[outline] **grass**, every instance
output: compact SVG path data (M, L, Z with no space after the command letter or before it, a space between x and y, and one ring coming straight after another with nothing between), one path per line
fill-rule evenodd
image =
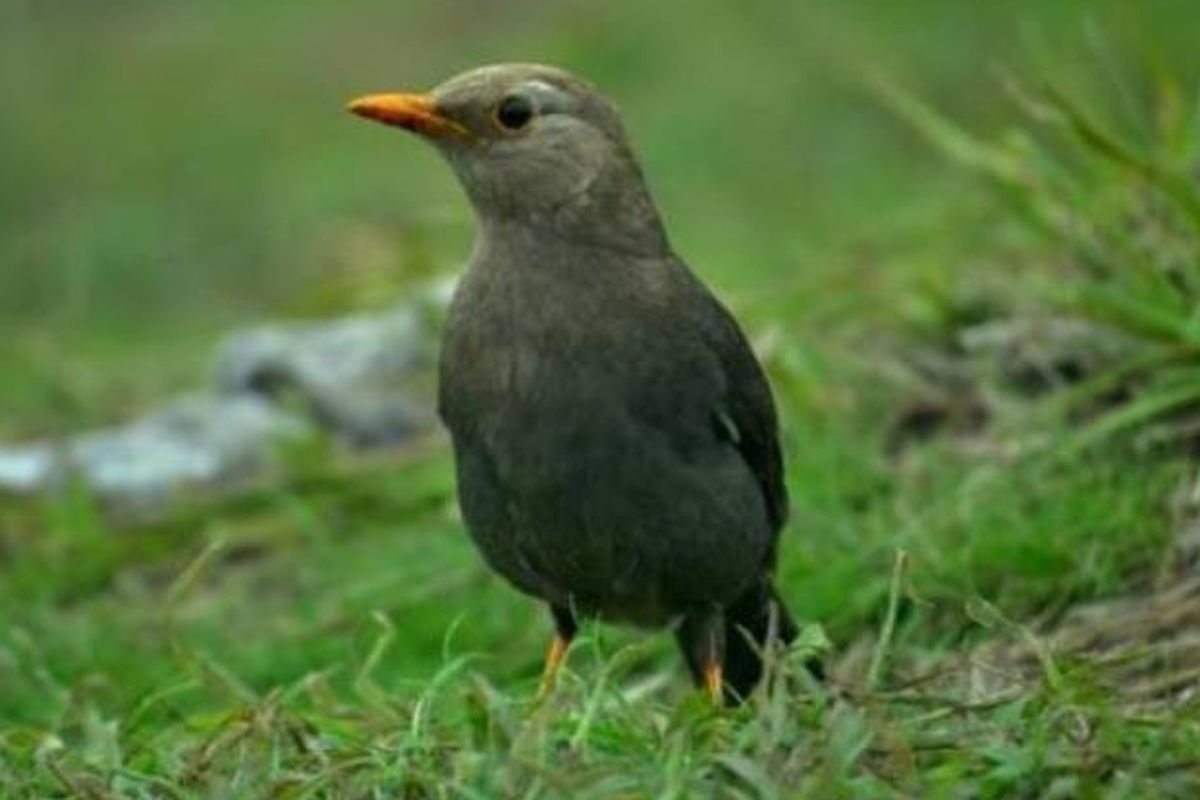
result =
M1200 104L1183 85L1167 77L1155 82L1153 103L1137 117L1126 110L1123 126L1098 115L1053 81L1032 90L1009 77L1009 88L1024 110L1031 126L995 143L971 136L911 97L885 85L883 95L948 155L988 176L1011 198L1014 210L1027 226L1054 244L1066 263L1039 276L1041 293L1057 311L1093 325L1096 336L1106 334L1127 344L1128 354L1074 394L1074 402L1091 402L1120 386L1137 384L1137 402L1122 403L1096 419L1081 436L1080 445L1133 429L1160 440L1174 439L1169 421L1200 404L1200 382L1193 364L1197 349L1197 269L1200 264L1200 185L1195 172L1200 153ZM1128 129L1146 125L1146 115L1154 121L1146 142L1130 141Z
M127 1L100 15L81 4L0 9L0 93L11 112L0 125L1 433L7 439L50 435L123 418L199 381L214 337L238 321L375 307L456 266L469 247L470 218L446 170L413 143L341 119L340 102L359 91L433 81L462 66L496 58L541 58L582 69L620 98L678 246L733 305L758 344L780 401L794 510L782 551L780 586L806 627L799 647L775 658L770 686L743 709L715 713L687 685L669 636L589 626L556 693L539 705L534 686L549 627L544 612L487 573L460 527L447 448L437 437L409 451L370 458L325 448L293 455L284 473L238 498L187 502L161 520L116 519L78 486L44 499L0 498L0 797L567 797L1194 798L1200 731L1188 645L1190 562L1181 541L1194 507L1194 341L1196 56L1178 7L1147 2L1132 20L1125 5L1017 2L998 12L944 2L776 5L734 11L719 3L514 4L485 18L464 4L217 3L200 10ZM1084 322L1120 356L1082 360L1073 344L1033 337L1048 361L966 346L988 325L1022 336L1046 319ZM794 666L819 651L834 679L816 685ZM1166 609L1140 629L1128 609ZM686 11L696 25L683 38L670 21Z

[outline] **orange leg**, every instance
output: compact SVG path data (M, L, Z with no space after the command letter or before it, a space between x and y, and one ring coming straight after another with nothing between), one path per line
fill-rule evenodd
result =
M703 672L703 676L705 688L708 695L713 704L719 706L723 705L723 672L722 665L718 662L713 662L705 665Z
M716 705L724 705L724 676L723 672L725 636L725 623L722 609L713 607L698 609L685 615L676 631L676 637L696 683Z
M550 608L556 632L546 654L544 667L538 694L539 700L548 696L554 689L558 673L565 660L569 646L577 631L577 624L574 614L568 609L551 604Z
M538 693L538 698L543 699L551 693L556 685L557 675L565 659L570 644L569 640L560 634L556 634L547 651L543 672Z

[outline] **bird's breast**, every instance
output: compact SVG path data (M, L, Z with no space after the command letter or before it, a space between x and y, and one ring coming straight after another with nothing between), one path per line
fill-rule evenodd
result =
M533 420L569 417L579 409L634 402L637 398L672 393L671 376L684 368L688 357L688 339L672 333L668 314L653 305L632 279L621 283L614 274L571 282L548 270L512 273L479 269L467 274L452 305L443 343L440 393L443 415L449 426L527 424Z
M707 596L696 587L738 587L761 564L767 533L760 492L739 456L715 432L712 415L724 382L719 368L701 339L664 307L645 302L645 297L613 294L603 304L587 285L577 293L548 292L528 308L495 287L466 286L466 296L456 300L446 330L442 357L440 410L455 442L464 515L477 543L497 568L531 592L547 598L566 597L609 615L640 622L660 621L665 609Z

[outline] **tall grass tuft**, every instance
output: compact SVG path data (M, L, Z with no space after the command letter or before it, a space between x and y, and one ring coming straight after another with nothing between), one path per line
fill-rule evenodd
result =
M1142 92L1122 91L1112 103L1089 101L1050 78L1031 82L1005 75L1001 81L1020 111L1018 127L998 137L983 137L966 130L909 92L883 80L874 85L884 102L950 159L986 177L1014 208L1016 221L1051 249L1032 278L1050 312L1088 322L1101 335L1117 337L1129 344L1127 356L1072 388L1064 399L1069 409L1100 408L1072 438L1073 450L1121 435L1158 443L1192 433L1200 417L1200 89L1165 78L1146 82Z

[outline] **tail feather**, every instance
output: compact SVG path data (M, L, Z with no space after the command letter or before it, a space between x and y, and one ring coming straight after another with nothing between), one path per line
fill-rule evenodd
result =
M754 587L725 609L726 622L725 627L724 677L728 702L743 702L763 677L763 654L769 645L768 638L773 632L775 639L788 646L796 637L798 632L797 625L775 589L768 581Z

